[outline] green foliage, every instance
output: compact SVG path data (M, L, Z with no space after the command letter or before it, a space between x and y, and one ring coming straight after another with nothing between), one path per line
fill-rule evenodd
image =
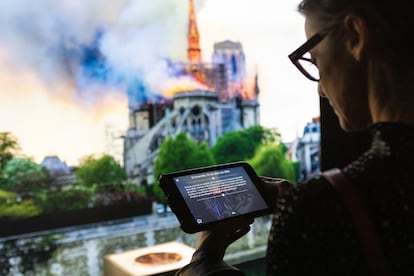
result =
M254 126L247 129L228 133L220 137L211 150L217 163L225 163L237 161L246 160L250 163L259 175L285 178L296 183L297 175L297 169L292 162L286 159L286 154L288 150L285 145L281 142L281 135L274 129L270 129L259 126Z
M285 154L286 152L284 144L270 144L268 145L264 145L259 148L255 155L252 159L248 161L252 166L255 170L258 175L262 176L277 177L284 178L294 183L297 181L297 169L294 164L294 163L286 159Z
M154 174L154 179L158 179L161 174L182 170L187 169L211 165L214 165L214 160L205 142L198 144L184 133L180 133L174 138L167 138L161 145L158 157L155 163Z
M15 218L21 218L28 217L36 215L40 213L40 209L34 204L33 200L29 199L30 200L19 200L17 195L15 193L2 190L0 190L0 218L6 218L4 217Z
M242 136L240 132L230 132L220 137L212 149L212 152L217 163L225 163L243 160L250 157L249 150L248 151L249 146L249 142Z
M120 182L126 179L126 172L121 166L112 156L108 155L104 155L98 159L93 156L89 156L84 159L76 170L76 175L82 184L89 186L110 184Z
M124 186L126 190L134 191L136 193L141 196L147 196L148 194L148 186L136 185L138 184L130 183L125 183Z
M130 184L123 184L127 177L125 170L116 161L112 156L105 155L100 158L95 158L92 156L87 157L77 169L76 174L82 185L93 188L95 193L92 199L88 202L86 197L82 199L83 204L87 203L96 206L105 206L113 204L143 200L148 198L142 195L142 190L139 189Z
M59 211L74 210L79 209L86 208L92 203L95 192L94 187L85 186L80 184L75 185L69 189L60 191L45 191L38 196L36 201L39 206L41 206L43 213L49 213Z
M12 192L1 190L0 191L0 204L2 204L14 201L16 197L16 194Z
M294 172L296 180L297 181L299 181L300 171L300 162L298 161L290 161L293 167Z
M155 163L154 172L154 178L156 182L154 186L154 193L157 198L161 200L164 198L163 193L159 187L157 180L161 174L187 169L212 165L214 164L214 159L205 142L198 144L184 133L180 133L174 138L167 138L160 147L159 154Z
M35 195L38 191L43 189L47 187L49 178L48 172L42 167L33 161L29 159L25 158L13 158L8 162L3 170L3 174L5 178L5 182L2 184L2 188L19 194L26 197L28 196L31 197Z
M274 129L268 129L261 126L254 126L247 129L228 133L221 136L211 150L217 163L225 163L250 159L253 157L258 147L263 144L269 144L281 141L280 140L280 134Z
M248 136L252 137L252 140L256 142L257 143L264 144L281 143L281 134L274 128L266 128L256 125L258 126L253 126L245 130Z
M149 197L145 195L141 194L142 189L137 189L129 185L122 184L121 182L117 184L107 185L102 189L99 185L99 190L97 190L95 197L94 195L93 204L95 206L105 206L115 204L145 200L149 199Z
M8 161L9 161L13 158L15 154L20 148L17 138L16 138L9 132L0 132L0 173L5 167Z

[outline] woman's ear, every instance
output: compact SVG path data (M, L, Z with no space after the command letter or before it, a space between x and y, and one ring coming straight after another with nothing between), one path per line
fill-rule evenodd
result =
M355 14L351 13L345 16L344 21L344 30L346 38L346 47L349 52L357 61L361 61L364 55L367 46L368 38L368 31L365 20L359 16Z

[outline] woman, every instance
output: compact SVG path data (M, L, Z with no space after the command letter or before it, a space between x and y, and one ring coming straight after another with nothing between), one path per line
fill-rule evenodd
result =
M414 53L412 13L410 1L402 0L387 1L383 0L303 0L299 5L299 10L305 17L305 30L308 41L289 56L298 69L310 80L319 82L319 95L328 99L339 119L341 127L348 131L369 129L372 135L371 148L342 170L345 175L362 195L375 228L390 275L414 275L414 184L411 175L414 170ZM266 188L274 190L275 207L272 227L269 236L267 258L267 270L269 275L370 275L368 266L360 249L360 242L348 212L337 192L322 175L284 191L283 195L277 191L284 182L277 180L262 179ZM219 225L215 230L202 232L192 262L179 271L179 275L208 275L228 273L238 275L243 273L221 261L227 246L247 232L251 221L240 221ZM304 63L316 66L318 70L309 69Z

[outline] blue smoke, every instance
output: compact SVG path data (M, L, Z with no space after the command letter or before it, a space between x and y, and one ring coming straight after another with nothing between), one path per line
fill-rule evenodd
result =
M137 69L135 72L121 72L107 62L106 58L101 52L99 48L100 40L104 35L104 31L98 30L93 41L90 45L83 45L81 48L81 58L77 74L76 75L76 84L78 93L81 98L87 98L92 99L103 95L85 95L85 93L94 93L92 87L101 87L97 93L105 93L106 88L114 88L109 91L120 91L120 93L126 93L128 100L128 107L131 109L139 109L141 105L151 102L159 102L164 98L158 94L150 90L144 80L143 73Z

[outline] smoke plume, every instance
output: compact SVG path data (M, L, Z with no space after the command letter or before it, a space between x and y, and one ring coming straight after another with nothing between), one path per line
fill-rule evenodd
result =
M104 93L112 93L116 90L122 93L132 93L136 90L143 94L139 96L129 95L138 99L145 98L161 93L160 84L168 77L167 70L168 59L184 59L186 46L186 31L188 19L188 1L178 0L110 0L106 1L96 0L40 0L36 1L26 0L7 0L0 2L0 55L9 70L17 73L28 71L37 76L53 92L55 87L64 83L70 85L71 97L79 100L93 103ZM197 9L202 6L204 0L195 1ZM143 89L130 88L137 85Z

